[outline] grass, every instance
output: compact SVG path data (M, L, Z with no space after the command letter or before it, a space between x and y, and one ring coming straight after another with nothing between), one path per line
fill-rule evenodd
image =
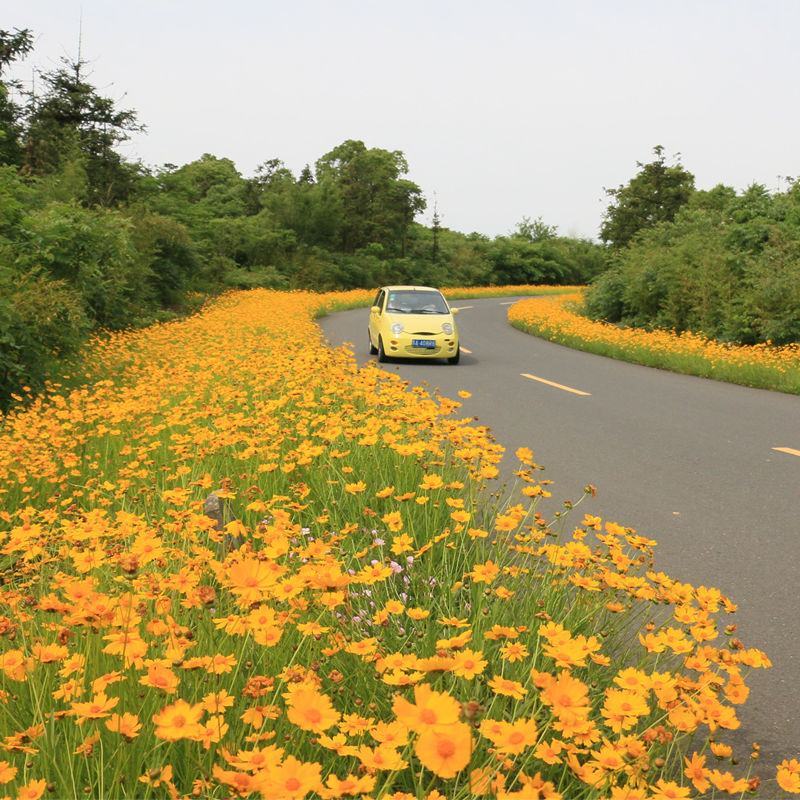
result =
M690 333L677 334L670 331L624 328L586 318L580 314L580 293L572 293L556 298L539 298L521 301L509 308L508 317L513 326L528 333L577 349L651 367L753 387L800 395L800 345L773 347L766 345L728 345Z
M622 526L573 509L554 522L543 519L536 505L549 492L527 447L517 449L518 481L512 501L496 509L487 491L504 451L487 429L457 417L459 401L435 395L371 366L359 369L346 349L326 349L314 317L327 310L370 301L364 294L253 291L222 296L193 317L107 338L86 353L88 382L13 410L0 423L0 703L0 782L10 794L25 798L294 797L469 798L485 788L498 797L583 799L687 796L692 790L682 756L698 748L694 778L748 787L750 765L738 766L739 779L703 767L711 725L719 742L734 725L747 671L769 664L765 656L724 634L732 603L718 591L684 585L651 570L655 543ZM218 532L202 509L212 490L225 506L226 530Z

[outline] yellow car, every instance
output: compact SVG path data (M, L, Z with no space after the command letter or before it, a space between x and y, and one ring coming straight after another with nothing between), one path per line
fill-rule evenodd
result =
M457 309L451 309L439 290L422 286L388 286L379 289L371 309L368 328L370 353L378 355L378 361L385 362L392 357L415 358L445 358L449 364L458 364L460 357L459 334L454 318Z

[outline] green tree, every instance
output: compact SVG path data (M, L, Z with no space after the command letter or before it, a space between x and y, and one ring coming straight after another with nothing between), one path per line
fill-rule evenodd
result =
M652 227L658 223L671 221L679 210L689 199L694 191L694 176L678 162L668 165L662 145L654 147L654 159L648 163L637 162L638 172L629 182L614 189L606 189L606 194L613 200L605 212L600 232L601 239L615 247L623 247L629 244L635 235L641 230Z
M408 171L408 164L402 152L367 147L362 141L348 140L320 158L316 164L316 175L319 186L332 185L341 199L340 248L345 252L353 252L371 243L381 243L395 253L405 255L408 232L416 214L424 210L426 203L419 186L403 177Z
M541 216L533 220L525 215L517 225L512 235L518 236L531 242L542 241L555 238L558 234L558 230L557 226L552 226L545 223Z
M113 99L100 95L85 77L85 61L71 62L65 59L60 67L41 75L44 90L41 95L30 95L27 113L28 121L24 165L27 172L36 175L50 175L62 169L65 162L80 157L86 173L89 203L110 206L115 205L129 198L139 171L138 165L127 163L116 150L117 146L128 139L131 133L143 130L133 109L119 109Z
M15 61L26 56L33 48L33 35L29 29L16 29L12 31L0 30L0 164L10 164L19 165L22 161L22 151L21 140L22 136L21 109L11 100L11 91L20 88L18 82L7 80L4 75L10 65Z

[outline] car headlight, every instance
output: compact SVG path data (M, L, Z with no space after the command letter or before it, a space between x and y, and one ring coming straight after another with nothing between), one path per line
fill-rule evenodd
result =
M399 336L403 331L403 325L400 323L394 323L391 327L391 331L394 336Z
M446 322L442 324L442 331L447 335L452 335L453 333L453 326L450 322Z

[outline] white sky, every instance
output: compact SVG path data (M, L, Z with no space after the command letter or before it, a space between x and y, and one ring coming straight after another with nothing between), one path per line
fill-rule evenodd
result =
M36 50L15 74L29 80L33 67L52 68L61 55L76 55L80 13L83 17L83 53L92 63L92 82L136 111L149 130L125 149L148 164L183 163L208 152L232 158L246 175L267 158L281 157L295 172L348 137L406 153L415 179L431 202L435 190L445 226L494 234L508 232L523 215L540 216L563 232L595 237L605 203L602 188L625 182L656 143L680 154L701 188L724 182L740 188L755 180L778 188L780 176L800 174L800 2L793 0L606 0L593 2L574 0L393 0L227 0L2 0L0 28L31 27L37 36Z

